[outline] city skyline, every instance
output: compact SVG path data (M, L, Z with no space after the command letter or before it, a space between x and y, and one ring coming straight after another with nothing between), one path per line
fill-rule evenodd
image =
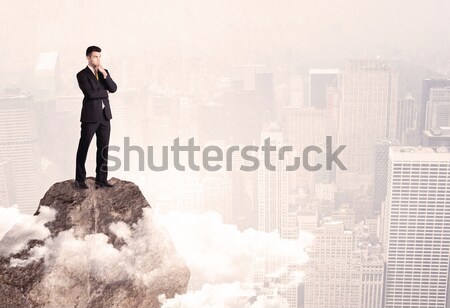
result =
M450 43L445 39L450 5L443 1L425 5L414 0L408 4L397 1L350 1L343 3L288 1L282 4L274 1L216 1L206 4L199 1L137 2L133 8L124 4L53 2L47 0L40 4L16 4L2 11L0 37L6 46L0 52L0 241L13 224L22 222L32 235L38 228L27 225L45 193L55 183L73 179L83 96L77 84L76 73L86 66L85 47L95 44L102 48L102 64L114 77L119 89L109 95L112 112L108 176L135 183L169 230L176 246L193 270L186 294L166 302L161 308L170 308L203 296L211 306L216 293L209 286L226 294L219 307L235 307L242 302L238 295L227 291L231 283L239 282L238 290L244 293L245 308L267 307L298 308L336 308L445 307L450 305L449 281L450 203ZM94 175L95 157L92 143L86 163L87 177ZM345 146L333 162L330 155ZM297 163L299 169L286 170Z

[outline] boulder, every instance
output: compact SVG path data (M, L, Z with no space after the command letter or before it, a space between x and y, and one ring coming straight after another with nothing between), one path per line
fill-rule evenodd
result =
M158 297L164 294L166 298L171 298L178 294L186 294L190 272L183 259L177 252L166 230L141 192L138 186L131 182L113 178L108 182L115 186L95 189L95 178L89 177L85 180L90 189L80 189L75 186L73 179L53 184L40 201L31 223L14 225L0 241L0 307L109 307L161 307Z

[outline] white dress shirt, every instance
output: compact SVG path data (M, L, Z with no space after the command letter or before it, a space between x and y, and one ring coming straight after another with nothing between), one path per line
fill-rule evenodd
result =
M88 66L94 75L95 78L95 69L88 64ZM103 104L103 99L102 102L102 109L106 108L105 107L104 102Z

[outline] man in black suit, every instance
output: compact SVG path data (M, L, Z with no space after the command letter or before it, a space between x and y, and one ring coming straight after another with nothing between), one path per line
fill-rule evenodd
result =
M114 185L107 183L107 166L108 150L110 134L110 120L112 116L108 97L108 93L114 93L117 89L117 85L112 79L110 74L107 70L103 68L100 62L101 54L101 49L96 46L89 46L86 51L86 56L88 63L85 69L81 70L77 75L78 84L84 95L80 120L81 122L81 136L79 142L76 158L76 173L75 182L76 186L83 189L89 188L85 183L86 173L85 164L89 146L94 134L96 134L97 143L96 166L96 188L101 187L111 187Z

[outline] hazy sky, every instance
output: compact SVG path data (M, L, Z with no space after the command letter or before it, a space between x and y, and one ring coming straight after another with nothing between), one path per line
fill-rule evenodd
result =
M27 91L32 91L32 79L39 52L56 51L61 64L62 94L81 94L74 75L86 65L85 50L88 45L97 45L102 47L102 62L117 82L119 91L111 97L113 118L112 139L149 133L133 119L144 116L135 101L123 99L126 87L140 89L144 88L141 81L146 80L166 97L171 98L171 90L180 90L180 97L195 93L189 104L209 101L221 78L231 76L221 72L237 64L266 64L274 76L274 89L283 89L292 80L284 77L296 69L343 66L345 58L369 58L379 55L388 59L409 61L413 67L399 83L404 92L412 92L418 100L422 77L428 77L416 67L441 68L450 70L449 54L450 48L450 1L438 0L344 0L340 1L320 0L224 0L105 1L68 0L12 1L0 0L0 90L15 83ZM181 228L179 234L172 233L175 243L181 243L178 248L192 263L193 272L202 283L209 282L207 275L213 269L229 268L215 263L196 258L196 254L210 251L219 257L207 258L233 264L232 275L247 267L245 256L251 256L252 250L248 248L248 243L268 242L269 234L242 232L230 228L219 221L211 225L206 224L212 220L208 216L166 216L168 228ZM75 156L79 133L79 110L70 106L72 118L63 117L38 124L54 134L50 136L40 134L42 144L67 150L69 166L64 170L48 168L45 172L44 192L57 178L75 175ZM173 187L183 187L188 181L178 175L151 173L148 182L142 180L143 191L149 192L147 196L156 199L167 191L173 194ZM238 246L219 245L214 247L193 245L208 242L200 237L218 233ZM89 168L94 160L95 142L91 142L88 163L88 176L94 175L94 168ZM43 162L54 163L60 153L43 153ZM188 233L195 225L204 225L201 234ZM201 292L209 294L213 301L216 293L210 289ZM152 102L146 99L138 102L143 106ZM230 283L228 277L215 283ZM11 215L19 216L18 211L9 209ZM153 183L164 183L166 191ZM279 237L268 243L280 243ZM211 272L218 278L222 272ZM243 195L257 188L250 187ZM77 107L81 111L81 96ZM134 180L130 173L126 180ZM203 262L198 267L194 260ZM155 90L151 94L155 96L160 93ZM141 178L136 171L133 176ZM169 303L166 307L176 307Z
M100 46L114 49L116 53L130 51L129 56L133 57L132 50L153 50L159 53L183 52L214 57L248 57L247 52L292 49L296 50L303 56L337 57L356 56L361 57L379 54L390 56L398 56L438 54L445 55L449 48L448 36L450 27L449 11L450 2L442 0L427 1L371 0L327 1L323 0L305 1L291 0L285 1L263 0L240 1L236 0L182 1L178 0L156 1L63 1L57 0L13 2L0 0L0 38L2 42L2 57L11 60L19 53L21 58L28 57L30 52L52 50L63 52L78 51L79 47L95 43Z

